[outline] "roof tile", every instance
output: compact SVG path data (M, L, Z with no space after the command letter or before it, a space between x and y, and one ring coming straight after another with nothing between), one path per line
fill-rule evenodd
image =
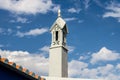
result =
M34 74L36 73L30 72L29 71L29 70L25 68L21 68L23 67L19 65L17 65L13 62L8 62L10 61L6 58L2 58L0 55L0 62L4 63L19 70L22 72L27 74L39 80L45 80L45 79L40 77L40 76Z

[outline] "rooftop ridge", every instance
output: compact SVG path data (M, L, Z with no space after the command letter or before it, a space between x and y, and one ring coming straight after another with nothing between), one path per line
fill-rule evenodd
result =
M24 73L36 79L41 80L46 80L33 72L28 70L28 69L21 67L23 66L17 65L17 64L13 62L8 62L10 61L6 58L2 58L0 55L0 62L1 62L14 68L22 72L23 73Z

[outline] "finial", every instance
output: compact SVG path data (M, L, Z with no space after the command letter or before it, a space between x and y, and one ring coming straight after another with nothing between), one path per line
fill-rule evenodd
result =
M58 17L61 17L61 10L59 8L58 13Z

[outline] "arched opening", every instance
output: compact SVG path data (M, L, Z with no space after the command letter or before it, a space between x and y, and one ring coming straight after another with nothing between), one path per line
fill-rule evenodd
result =
M66 34L67 33L63 32L63 43L66 43Z
M55 35L56 33L56 41L58 41L58 31L56 31Z

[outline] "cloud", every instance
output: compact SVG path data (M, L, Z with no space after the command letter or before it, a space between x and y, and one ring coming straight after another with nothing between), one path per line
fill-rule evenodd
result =
M16 26L17 29L20 29L22 27L20 26Z
M106 10L109 10L103 14L103 18L107 18L110 17L114 18L118 20L119 23L120 21L120 3L111 2L111 4L107 5Z
M0 0L0 9L7 10L13 13L20 14L33 14L40 13L44 14L48 12L49 11L54 11L55 13L56 8L59 8L59 6L52 3L52 0Z
M90 5L90 0L84 0L84 3L85 9L88 9Z
M68 64L68 69L69 77L73 77L84 78L93 79L97 78L109 80L120 80L120 75L119 77L120 69L120 65L119 63L115 65L116 64L112 65L114 64L107 64L100 66L91 66L90 68L90 64L82 61L76 60L71 60ZM41 75L39 76L44 76L48 75L48 69L49 63L48 58L47 58L44 56L40 54L30 53L26 51L20 51L22 50L17 51L3 50L0 49L0 55L3 57L5 57L9 59L9 61L15 62L16 63L24 67L29 69L31 71L36 72L34 73ZM45 48L45 45L42 49L41 47L41 50L46 51L46 49L47 45Z
M85 21L83 20L78 20L78 23L83 23Z
M86 63L75 60L73 60L69 62L69 64L68 71L69 69L68 73L70 77L79 76L77 75L81 74L81 71L89 65Z
M65 21L73 21L77 19L78 18L71 17L73 18L64 18Z
M108 64L105 66L99 67L97 68L100 74L101 72L102 76L106 75L111 72L113 71L114 67L112 64Z
M79 60L84 60L88 58L85 56L81 56L80 55Z
M7 30L7 34L9 35L14 31L12 29L8 28Z
M75 49L75 47L73 46L68 46L68 50L70 53L74 51Z
M17 17L16 20L10 20L10 22L15 23L15 22L24 23L29 23L30 21L29 22L27 18Z
M92 56L91 63L94 64L100 61L114 61L118 59L120 59L120 54L110 50L105 47L101 48L101 50L99 52L95 53L92 54Z
M29 70L34 72L40 75L40 76L43 75L48 75L48 58L44 58L46 57L39 55L41 54L32 54L26 51L16 51L2 50L0 48L0 55L3 57L5 57L9 59L9 61L15 62L16 63L24 67L29 69Z
M119 80L120 78L119 74L117 73L120 73L119 66L120 65L105 64L107 65L94 67L89 68L89 64L87 63L76 60L73 60L69 62L69 67L68 68L69 72L68 70L69 74L69 77L86 78L87 80L87 78L90 79L97 79L95 78L99 79L112 80Z
M82 10L78 8L79 9L71 8L67 10L69 11L67 12L74 13L78 13Z
M46 28L40 28L42 29L37 28L35 29L33 29L27 32L20 32L18 31L16 35L20 37L29 36L37 36L47 32L49 30Z
M0 35L9 35L13 33L13 30L10 28L6 29L2 28L0 28Z
M119 69L120 71L120 64L117 64L116 69Z
M104 4L99 0L93 0L98 6L104 8Z
M117 73L120 73L120 71L118 71L115 67L118 65L106 64L105 66L101 66L97 68L98 74L102 76L107 80L119 80L120 78L119 74Z
M39 50L46 53L49 53L49 46L45 46L39 49Z

